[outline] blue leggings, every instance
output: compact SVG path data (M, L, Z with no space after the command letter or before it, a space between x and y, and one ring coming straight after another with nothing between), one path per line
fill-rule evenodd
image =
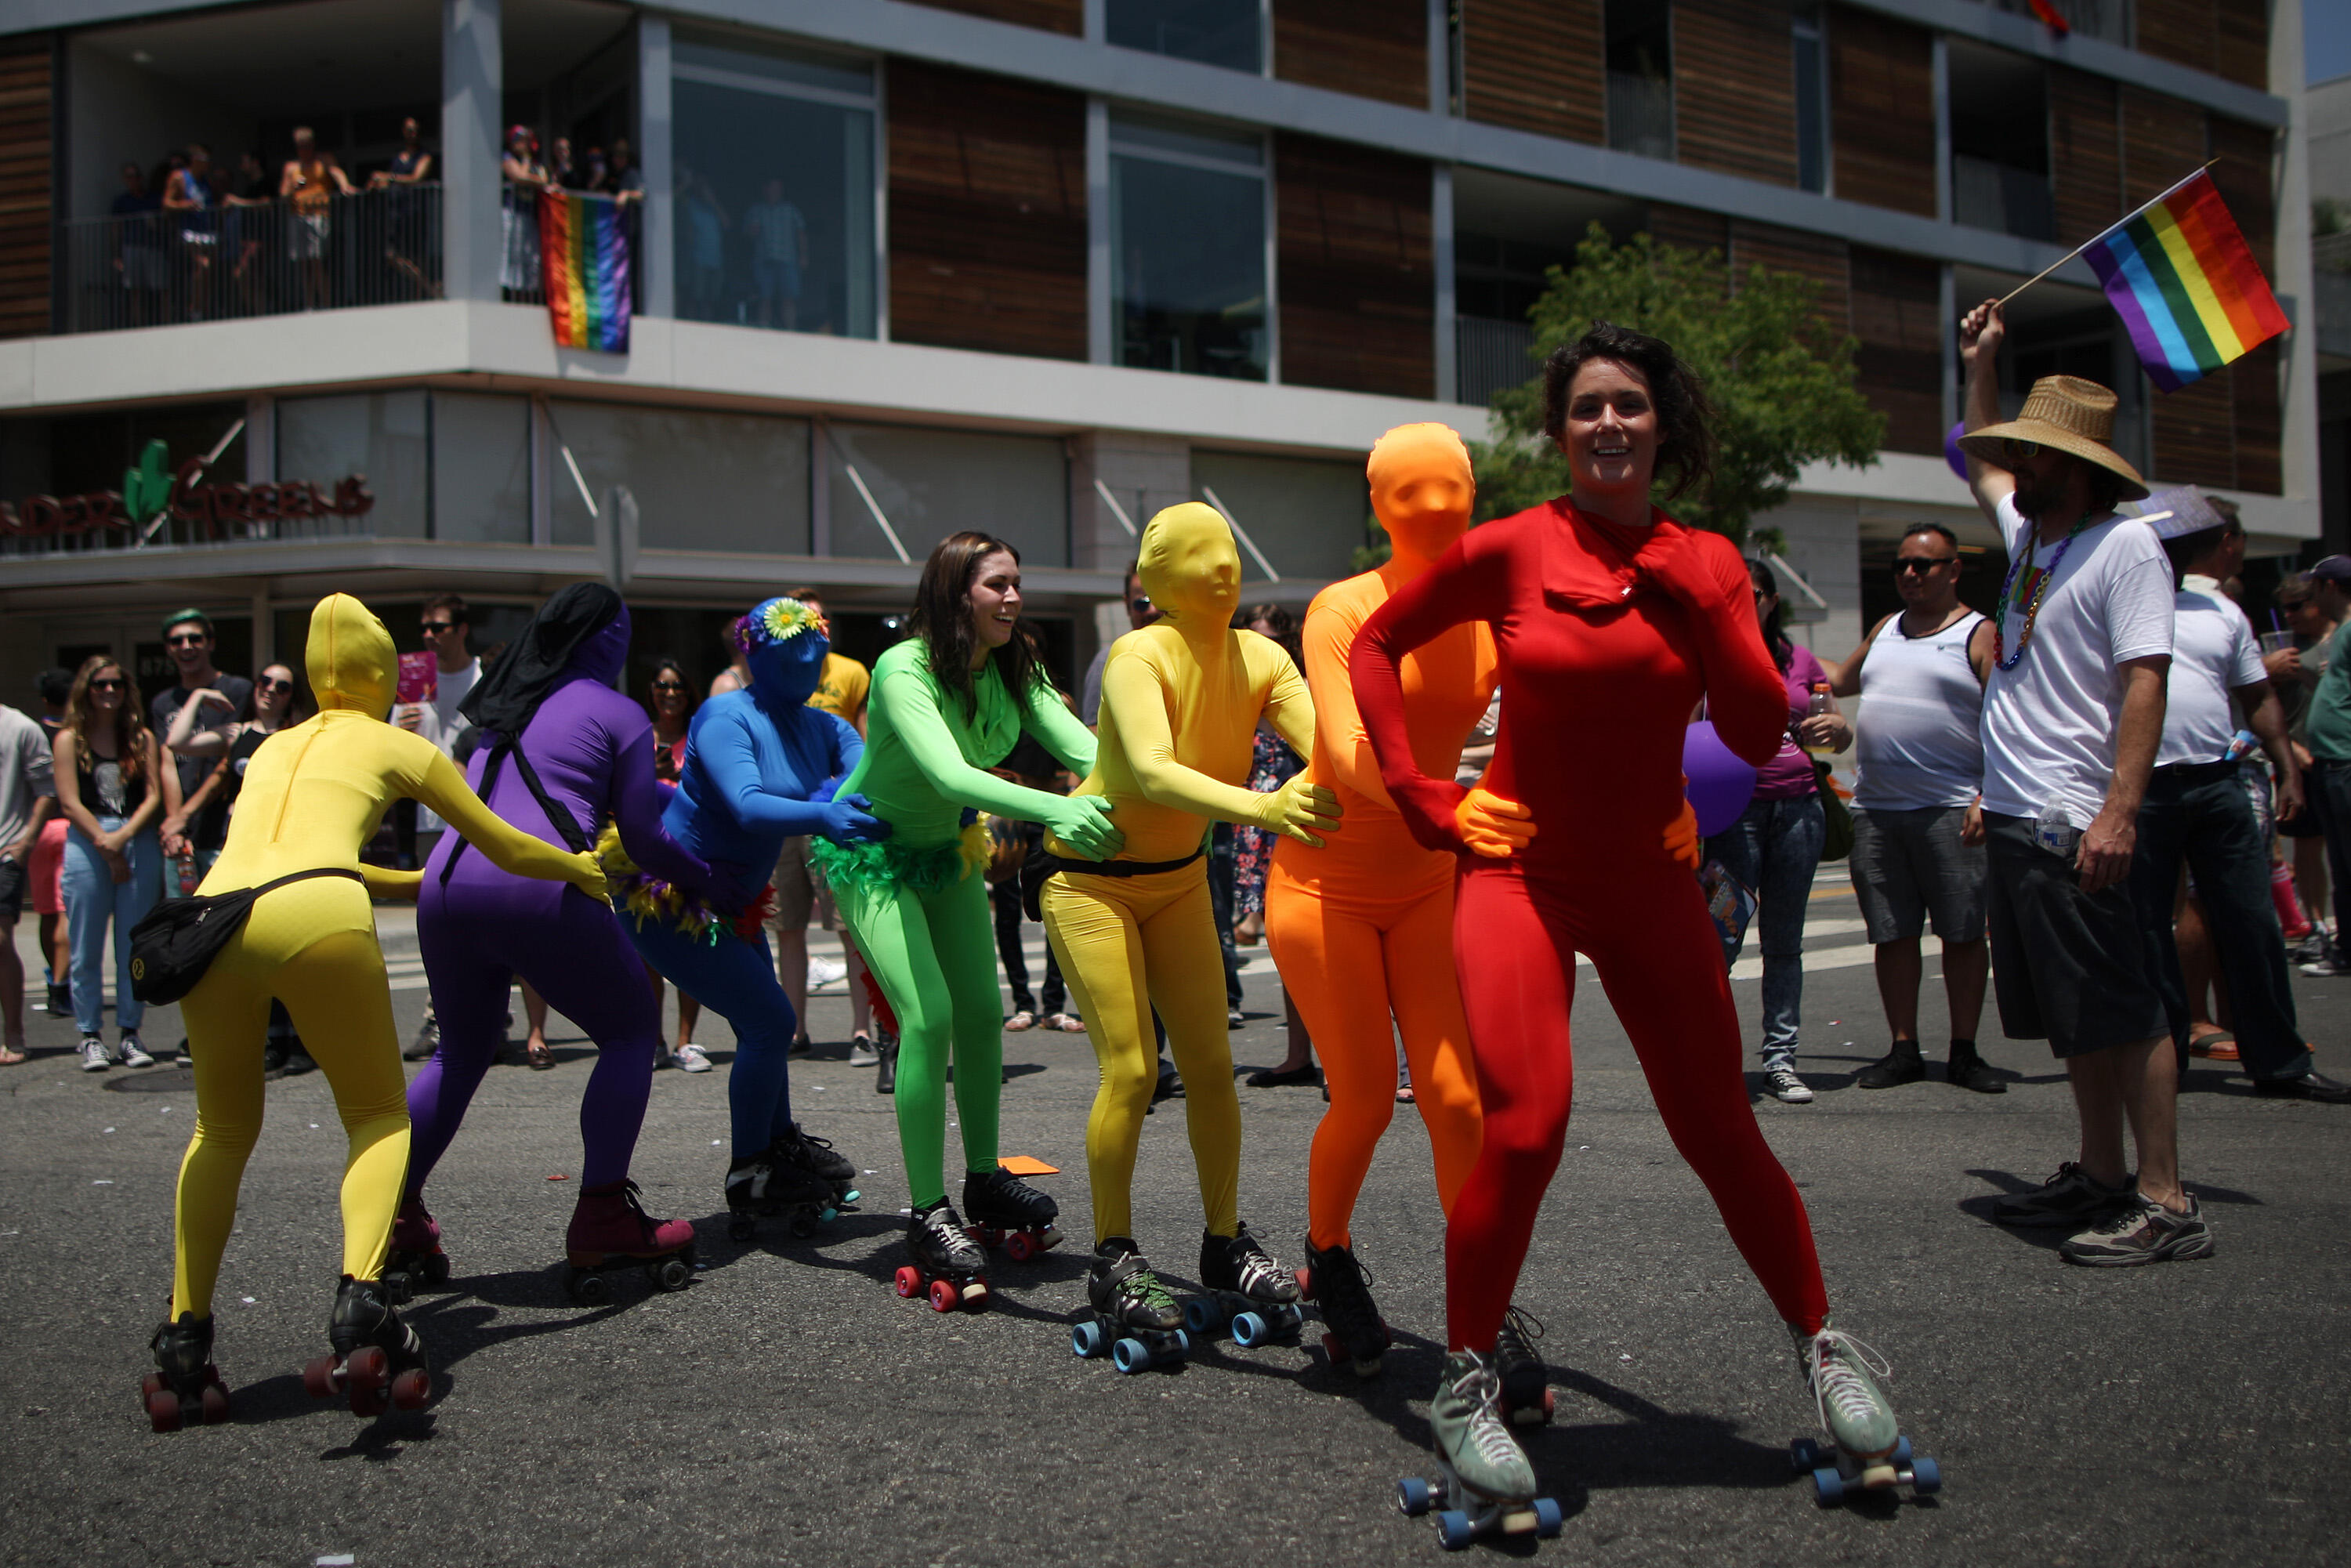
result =
M670 920L642 921L625 913L620 920L644 961L706 1009L726 1019L738 1042L729 1082L733 1156L741 1158L759 1153L793 1126L789 1091L789 1051L796 1031L797 1019L779 985L765 936L750 941L722 932L715 942L686 937Z

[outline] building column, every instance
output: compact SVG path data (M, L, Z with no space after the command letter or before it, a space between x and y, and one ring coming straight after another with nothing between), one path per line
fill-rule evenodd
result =
M1434 301L1435 398L1440 402L1456 402L1458 396L1456 257L1452 167L1442 163L1432 165L1431 217Z
M1123 570L1135 556L1139 533L1156 511L1193 498L1189 444L1185 438L1128 432L1089 431L1071 438L1069 448L1071 487L1071 565L1084 570Z
M1949 223L1954 220L1955 205L1952 173L1952 154L1948 47L1946 36L1938 31L1934 35L1931 47L1931 85L1936 138L1935 166L1936 214L1939 222Z
M443 186L445 292L451 299L499 300L503 238L501 218L502 80L501 0L443 0L442 109L440 172Z
M643 280L644 312L647 316L667 319L675 317L674 161L670 24L665 17L641 14L638 22L639 95L638 159L644 193L640 225L641 253L634 260Z
M1107 104L1100 98L1090 98L1087 104L1086 134L1084 159L1087 207L1089 361L1100 364L1114 363L1113 307L1114 238L1112 233L1111 175Z

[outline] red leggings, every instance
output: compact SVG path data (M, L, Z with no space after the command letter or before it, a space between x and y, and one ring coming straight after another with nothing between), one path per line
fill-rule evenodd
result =
M1570 875L1533 871L1516 862L1468 863L1458 886L1455 952L1477 1062L1484 1117L1481 1152L1452 1209L1446 1239L1449 1348L1489 1351L1515 1288L1540 1206L1562 1153L1573 1093L1570 1020L1577 951L1589 955L1629 1036L1674 1145L1707 1186L1735 1243L1783 1318L1813 1333L1825 1320L1827 1301L1807 1215L1799 1193L1762 1136L1745 1089L1740 1030L1714 927L1693 875L1670 862L1582 866Z

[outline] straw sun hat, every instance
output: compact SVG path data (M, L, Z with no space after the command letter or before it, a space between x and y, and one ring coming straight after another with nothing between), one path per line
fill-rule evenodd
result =
M2074 376L2057 375L2038 379L2015 420L1987 426L1959 436L1959 446L1974 458L2006 468L2013 465L2001 452L2004 439L2030 442L2071 455L2111 472L2124 482L2120 498L2131 501L2147 497L2147 487L2135 468L2107 444L2111 437L2117 400L2112 390Z

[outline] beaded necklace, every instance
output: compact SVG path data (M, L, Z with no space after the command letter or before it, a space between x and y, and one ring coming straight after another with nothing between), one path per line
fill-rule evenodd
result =
M2024 607L2024 622L2015 653L2004 654L2005 622L2021 574L2037 555L2039 542L2037 524L2029 537L2026 555L2012 559L1997 603L2001 613L1995 618L1995 666L2003 672L2013 668L2022 659L2030 645L2042 601L2073 540L2091 523L2092 516L2086 509L2057 547L2049 567L2035 586L2031 603Z

